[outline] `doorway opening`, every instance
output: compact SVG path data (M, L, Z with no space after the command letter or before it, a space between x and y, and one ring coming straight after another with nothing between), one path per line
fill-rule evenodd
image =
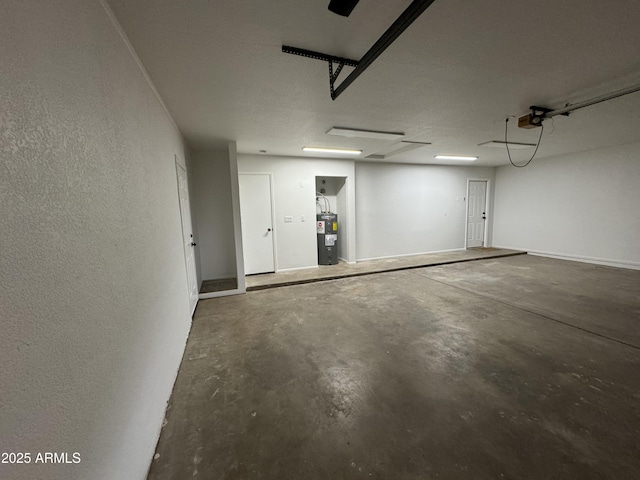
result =
M330 223L331 231L327 230L327 220L324 220L325 224L321 226L317 225L317 233L319 265L331 264L332 252L328 251L334 247L333 242L337 248L337 260L347 262L348 254L348 198L347 177L321 176L316 176L316 214L329 213L337 215L337 229L333 227L333 218Z

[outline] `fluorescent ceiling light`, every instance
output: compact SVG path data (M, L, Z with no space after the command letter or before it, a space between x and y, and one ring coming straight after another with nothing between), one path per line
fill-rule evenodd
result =
M434 158L442 160L451 160L470 161L474 161L478 159L478 157L476 156L461 156L441 155L436 155Z
M502 141L490 141L479 144L477 146L496 148L506 149L506 142ZM524 149L534 147L536 146L536 144L524 143L512 142L508 142L509 149Z
M328 135L340 136L352 138L362 138L386 140L397 140L404 137L404 132L387 132L366 130L345 128L338 127L334 127L325 133Z
M333 148L315 147L303 147L302 151L309 152L328 153L337 154L360 155L362 152L362 150L348 149Z

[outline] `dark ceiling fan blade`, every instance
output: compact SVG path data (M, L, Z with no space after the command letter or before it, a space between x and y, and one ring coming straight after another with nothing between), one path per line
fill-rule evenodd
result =
M349 16L357 4L359 0L331 0L328 9L333 12L339 15L347 17Z

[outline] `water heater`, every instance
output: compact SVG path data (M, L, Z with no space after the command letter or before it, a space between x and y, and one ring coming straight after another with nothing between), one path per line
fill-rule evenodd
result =
M338 263L338 216L334 213L319 213L316 219L317 233L318 265L334 265Z

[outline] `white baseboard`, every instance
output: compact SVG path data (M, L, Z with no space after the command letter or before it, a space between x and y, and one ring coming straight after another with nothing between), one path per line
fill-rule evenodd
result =
M314 265L312 266L308 266L291 268L283 269L279 269L275 272L278 273L285 272L302 270L313 269L317 269L318 267L318 265Z
M354 265L358 262L350 262L346 259L342 257L338 257L340 262L350 265Z
M552 258L563 260L580 262L629 269L640 270L640 262L635 262L629 261L586 256L559 253L533 250L512 247L500 246L496 246L493 248L500 248L526 251L530 255Z
M450 249L444 250L423 252L417 253L402 254L386 256L378 257L365 258L361 258L357 259L357 262L367 261L374 260L381 260L385 259L405 257L422 255L444 253L460 251L465 251L467 248L457 248L455 249Z

